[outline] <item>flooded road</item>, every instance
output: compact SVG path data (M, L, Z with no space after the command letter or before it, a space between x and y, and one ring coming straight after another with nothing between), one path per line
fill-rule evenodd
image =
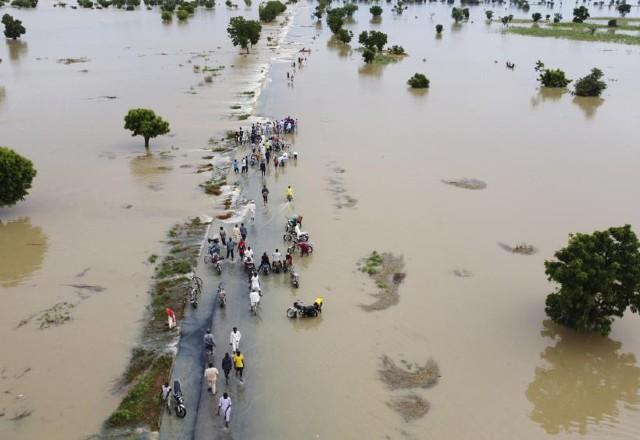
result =
M280 52L266 47L267 35L276 39L280 26L265 26L261 43L247 57L231 45L225 30L230 16L241 13L221 7L214 11L199 10L187 23L162 24L159 11L79 10L59 9L46 2L34 10L2 9L24 22L28 32L21 42L0 43L0 56L3 60L0 78L0 144L9 146L32 160L39 173L28 199L12 208L0 209L0 294L4 303L0 315L1 386L0 401L0 438L22 439L47 437L53 439L82 438L98 431L102 423L123 396L112 388L127 364L131 348L136 345L149 299L147 293L153 271L146 258L163 252L162 241L172 224L200 214L214 215L217 208L198 186L209 177L194 171L212 151L207 139L219 136L238 123L236 115L251 111L271 58ZM136 107L150 107L171 123L172 134L152 140L150 157L144 154L143 138L133 138L123 129L125 112ZM63 326L40 329L43 321L61 311L68 319ZM205 82L205 73L195 73L194 65L215 69L212 83ZM257 16L257 5L247 8L239 9L249 16ZM66 64L57 60L68 58L87 61Z
M282 198L289 183L297 195L292 209L280 202L280 223L293 212L303 215L317 251L299 265L302 286L296 293L274 281L262 306L262 320L252 323L245 409L230 433L236 438L446 438L509 439L570 438L575 432L597 439L640 437L638 413L640 320L633 314L615 322L610 339L577 336L545 322L544 298L552 289L544 277L543 261L566 242L568 233L625 224L640 225L635 185L640 158L636 149L637 47L501 35L499 24L486 25L481 7L472 8L472 22L452 27L449 8L443 5L412 6L397 18L386 5L381 24L372 24L364 3L348 27L355 33L374 28L389 33L389 43L402 45L410 55L396 64L364 67L359 53L328 43L329 30L310 21L310 5L302 4L288 40L313 50L305 66L296 72L295 87L286 86L286 63L274 64L257 113L279 118L290 114L301 121L294 147L300 152L299 166L268 179L273 199ZM0 262L2 381L0 438L80 438L96 431L121 397L110 390L124 367L140 329L152 270L145 258L162 250L161 241L170 224L214 209L196 186L205 179L186 167L201 164L208 138L241 123L227 119L232 105L251 105L240 93L256 89L270 55L266 50L245 58L230 46L224 31L230 14L221 4L214 12L199 11L187 24L163 25L156 11L62 11L41 4L36 11L11 12L28 26L24 43L1 45L3 98L0 94L0 141L32 159L39 173L28 201L0 212ZM388 390L377 375L382 354L420 365L433 356L443 377L432 389L414 391L432 405L426 417L407 424L387 403L406 393ZM374 249L404 255L407 277L400 289L400 304L387 310L368 313L359 308L376 289L355 264ZM538 90L533 67L537 58L577 79L598 65L610 80L601 102ZM151 141L153 157L143 156L143 144L122 129L122 119L129 107L149 106L171 123L172 135ZM283 314L295 297L310 303L317 295L326 297L322 318L291 323ZM70 323L41 331L37 320L42 312L63 301L74 305ZM407 91L406 81L414 72L424 72L432 82L428 92ZM485 181L486 190L468 191L440 181L467 177ZM226 66L210 85L193 72L193 65ZM497 244L532 243L540 252L529 256L509 254ZM91 61L64 65L57 59L86 56ZM104 287L95 293L69 286L82 284ZM435 38L436 23L446 25L442 38ZM33 413L20 421L7 420L29 410ZM517 64L514 71L503 68L506 59ZM455 269L473 276L457 278Z

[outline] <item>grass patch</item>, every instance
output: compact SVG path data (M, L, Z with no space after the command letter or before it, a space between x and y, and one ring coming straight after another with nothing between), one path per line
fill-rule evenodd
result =
M588 23L561 22L559 23L550 23L547 25L556 28L564 28L580 30L591 32L590 28L602 29L617 30L625 30L640 31L640 25L629 25L628 23L624 23L621 19L617 21L617 26L611 27L606 24Z
M237 105L234 105L230 106L230 109L235 110L241 109L241 105L235 104Z
M386 52L376 52L375 59L374 57L373 63L378 64L387 65L385 64L396 63L408 55L405 54L393 54Z
M162 403L159 398L159 394L162 383L168 380L173 358L169 355L164 355L155 359L150 368L144 374L140 380L130 389L127 395L116 409L106 421L107 427L132 427L142 425L148 425L152 431L158 430L162 408Z
M250 114L242 114L238 116L238 120L245 120L249 118L250 116Z
M185 260L179 259L175 257L170 255L164 259L160 265L157 270L156 277L157 279L168 278L177 275L184 274L188 273L192 271L192 266L190 262Z
M255 92L253 91L245 91L241 93L243 94L242 95L246 96L250 96L251 97L255 96Z
M217 219L224 220L231 218L233 214L234 213L230 211L223 214L220 214L216 216Z
M509 27L506 32L524 36L545 37L585 41L598 42L615 43L633 45L640 45L640 36L620 34L613 32L597 32L593 33L587 28L560 28L543 26L545 27Z
M132 351L130 362L125 372L122 377L123 384L129 384L143 372L146 371L149 366L153 361L157 353L153 350L148 350L142 347L135 347Z
M591 17L589 18L590 22L592 20L596 21L601 20L608 21L614 19L618 20L618 24L625 24L631 22L639 22L640 24L640 17L629 17L625 18L617 17L609 16L611 17Z
M411 394L394 399L387 404L399 413L407 423L420 418L427 414L430 408L429 402L415 394Z

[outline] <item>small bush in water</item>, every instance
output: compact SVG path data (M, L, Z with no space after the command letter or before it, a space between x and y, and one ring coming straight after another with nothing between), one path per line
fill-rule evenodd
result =
M428 78L423 74L419 73L415 73L407 82L407 83L411 88L420 89L424 89L429 88L430 82Z
M578 96L593 97L598 97L607 86L605 82L600 79L603 77L603 72L597 68L593 68L590 74L576 81L574 94Z

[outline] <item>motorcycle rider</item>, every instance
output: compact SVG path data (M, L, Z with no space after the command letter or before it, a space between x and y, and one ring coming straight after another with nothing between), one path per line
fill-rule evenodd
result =
M301 232L300 224L298 223L295 224L294 230L296 235L296 239L299 240L300 240L301 236L304 235L308 235L306 232L302 231Z
M245 258L248 260L253 261L254 252L252 248L249 246L245 252Z
M261 292L261 291L258 273L254 272L251 277L250 284L250 288L252 291L256 291Z
M280 250L276 248L274 253L272 255L272 260L273 268L277 268L277 267L281 266L281 253L278 251Z
M256 310L258 305L260 301L260 295L259 291L255 290L252 290L249 295L251 310Z
M210 245L208 251L210 256L214 259L214 256L219 257L220 255L221 250L219 244L219 240L216 238L212 239L208 239Z
M265 266L269 268L270 270L270 263L269 258L266 252L264 252L261 258L261 263L259 269L258 267L258 271L263 270L261 269Z

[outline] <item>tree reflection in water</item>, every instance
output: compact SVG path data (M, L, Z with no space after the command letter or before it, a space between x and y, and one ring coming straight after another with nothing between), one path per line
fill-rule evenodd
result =
M534 378L526 390L526 397L534 406L530 416L533 421L541 425L547 433L554 434L564 431L586 434L590 425L596 425L602 422L617 423L621 404L627 408L636 409L640 399L638 392L640 387L640 369L637 365L635 355L631 353L621 353L622 343L596 335L581 334L557 326L550 321L544 321L543 325L542 336L554 338L557 344L548 347L540 354L546 365L535 369Z

